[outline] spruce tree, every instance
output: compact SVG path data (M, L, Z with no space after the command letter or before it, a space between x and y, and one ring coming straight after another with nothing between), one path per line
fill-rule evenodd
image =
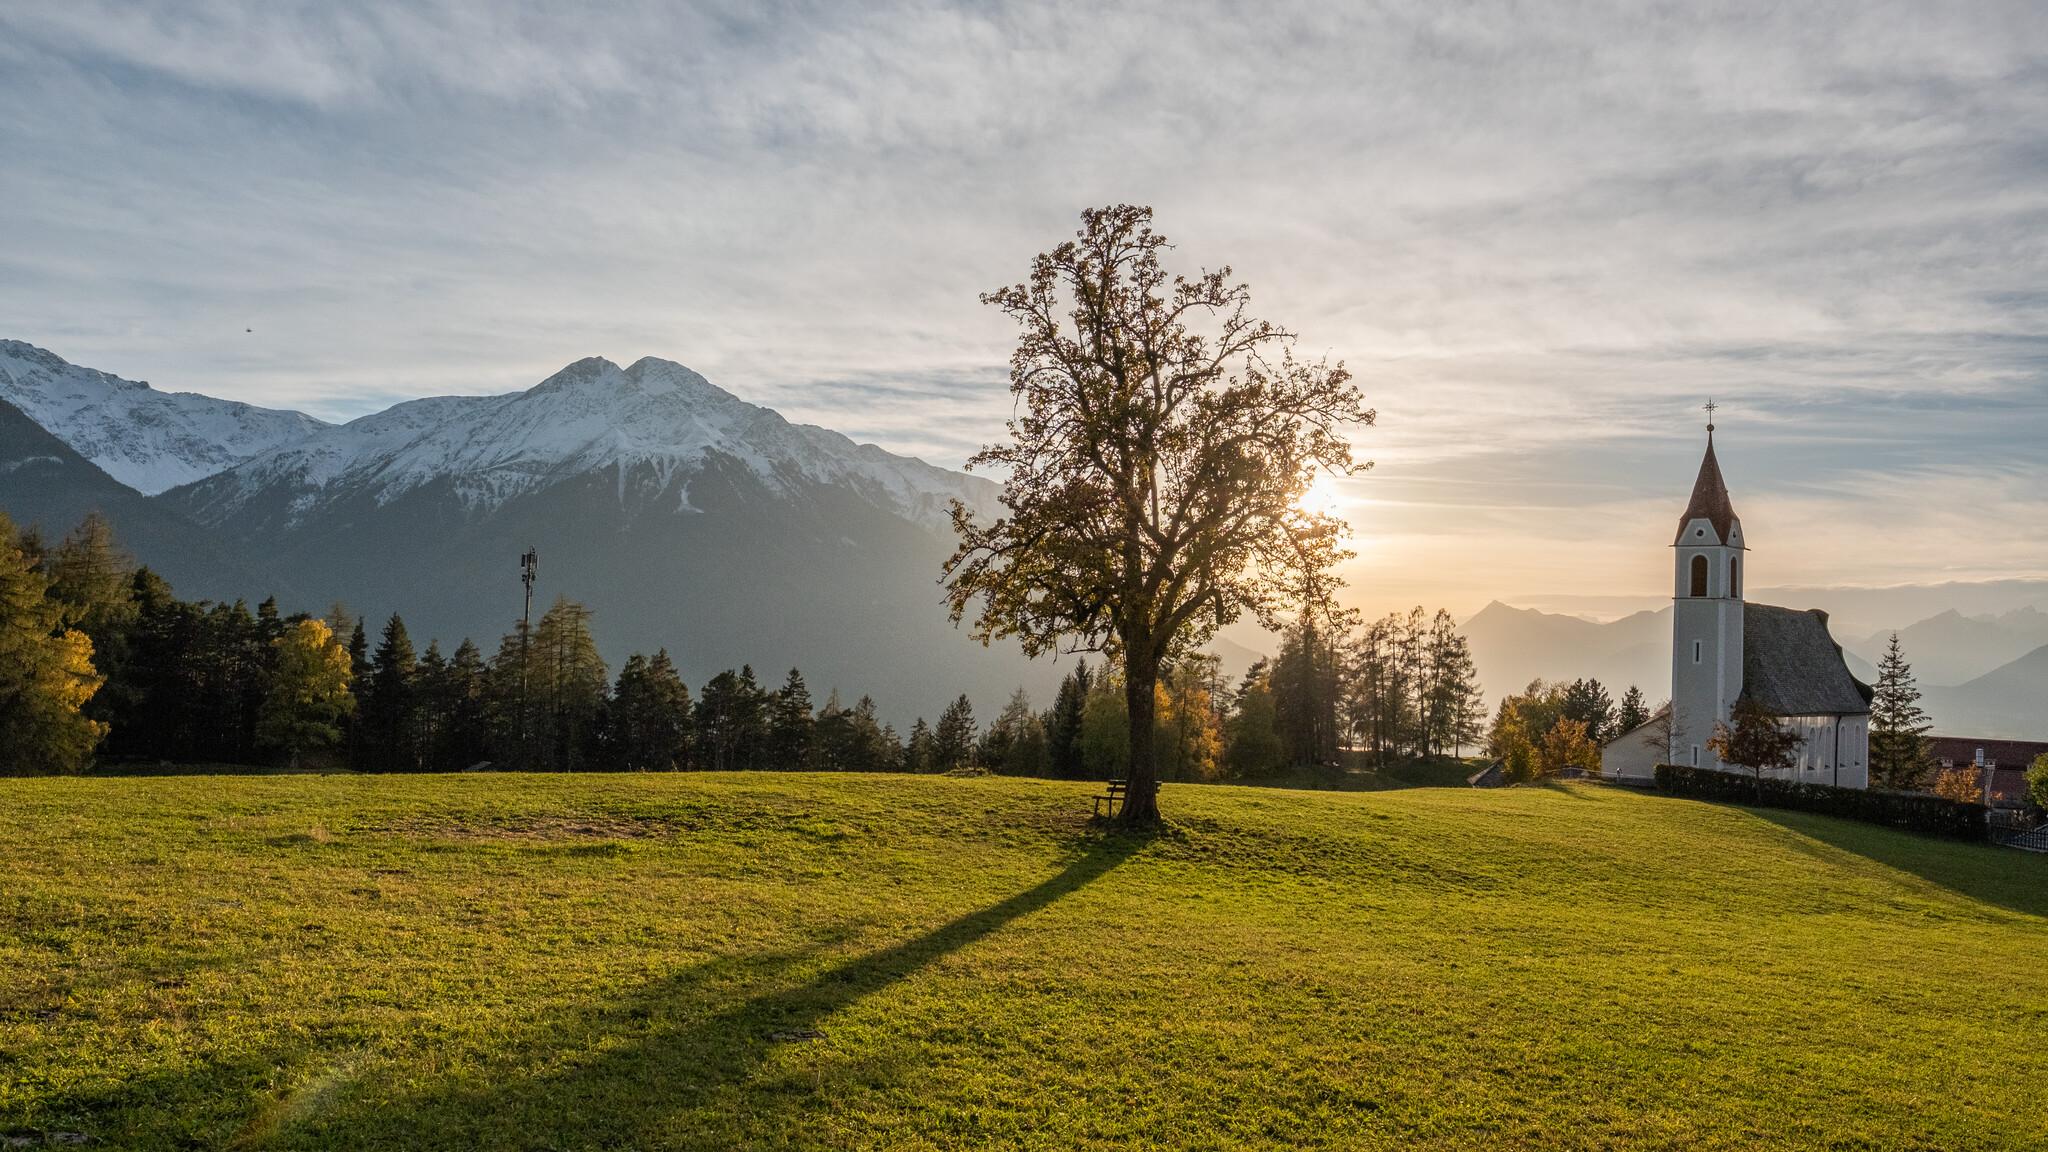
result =
M930 727L922 717L918 717L914 722L904 750L903 765L905 772L920 773L932 771L935 760L934 742ZM1076 726L1076 736L1078 740L1078 720Z
M934 771L945 772L970 764L977 741L978 727L975 721L971 702L963 692L943 711L934 731Z
M1086 774L1081 745L1083 723L1086 703L1092 687L1091 670L1083 659L1062 681L1046 722L1047 754L1053 776L1065 779L1082 779ZM917 736L913 731L913 749Z
M1596 745L1602 744L1614 733L1614 706L1607 689L1596 679L1578 679L1565 688L1560 708L1560 718L1578 721L1584 725L1583 736Z
M489 749L488 707L486 697L487 670L478 647L466 637L458 646L445 669L441 704L443 719L439 742L432 755L435 766L443 770L465 769L485 759Z
M1650 717L1643 694L1638 686L1631 685L1625 693L1617 709L1614 724L1614 735L1622 735L1633 731L1648 721Z
M1871 723L1869 755L1871 786L1896 791L1909 791L1923 786L1931 766L1926 735L1932 726L1918 703L1920 694L1896 632L1892 634L1879 667L1879 678L1871 705Z
M792 668L781 688L774 693L768 707L767 730L767 766L774 769L797 770L809 766L814 720L810 695L799 669Z
M412 771L421 767L416 732L419 709L418 661L401 615L394 613L386 623L370 666L369 689L360 703L363 721L363 752L370 767L384 771Z

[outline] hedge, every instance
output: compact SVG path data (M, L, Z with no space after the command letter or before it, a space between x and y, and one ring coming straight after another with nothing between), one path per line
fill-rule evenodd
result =
M1965 840L1983 840L1987 835L1986 805L1954 801L1927 795L1852 789L1766 778L1759 780L1751 774L1664 764L1655 767L1657 788L1674 794L1754 806L1779 808L1847 818L1926 834Z

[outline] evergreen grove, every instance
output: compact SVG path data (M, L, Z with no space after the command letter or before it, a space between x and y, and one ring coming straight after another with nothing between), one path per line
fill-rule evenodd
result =
M435 642L419 650L400 616L367 623L337 606L323 617L281 614L273 599L256 606L180 600L162 577L123 558L104 519L93 514L55 546L0 519L0 773L81 772L96 760L343 767L366 771L454 771L479 766L540 770L816 770L941 772L963 770L1098 779L1121 775L1129 759L1125 688L1107 667L1077 661L1043 712L1020 689L984 726L964 695L900 735L865 696L847 705L834 690L819 704L798 669L770 687L748 667L718 673L692 693L667 651L630 655L613 677L591 637L589 609L558 598L530 628L517 622L489 654L468 638L447 653ZM1415 609L1358 629L1301 623L1284 634L1278 655L1225 686L1215 656L1180 659L1156 686L1155 756L1166 780L1250 778L1301 765L1332 765L1346 747L1377 761L1449 753L1477 740L1482 713L1469 651L1446 613Z

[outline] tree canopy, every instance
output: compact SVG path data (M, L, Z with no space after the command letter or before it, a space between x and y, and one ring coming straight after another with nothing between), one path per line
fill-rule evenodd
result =
M945 567L951 611L985 641L1014 636L1033 656L1058 649L1106 651L1122 663L1131 751L1128 823L1155 821L1154 694L1162 669L1247 612L1274 627L1288 608L1327 602L1342 558L1342 521L1302 506L1317 472L1348 474L1359 469L1344 429L1374 421L1343 365L1295 359L1292 332L1249 313L1249 287L1232 282L1229 267L1170 277L1159 261L1167 239L1152 229L1150 208L1119 205L1085 211L1077 238L1035 258L1026 281L982 296L1022 329L1009 372L1015 408L1007 442L986 446L970 463L1005 470L1004 515L984 524L962 503L952 509L960 546Z

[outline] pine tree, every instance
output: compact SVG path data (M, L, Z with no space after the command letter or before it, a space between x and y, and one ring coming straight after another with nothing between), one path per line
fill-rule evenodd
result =
M1872 787L1897 791L1912 790L1922 786L1929 772L1930 760L1926 735L1932 726L1918 703L1920 697L1910 665L1905 660L1897 633L1893 633L1879 667L1879 678L1872 701L1869 758Z
M691 713L689 695L664 648L652 660L637 653L629 657L620 674L610 703L612 760L617 768L630 771L675 771L688 766Z
M968 765L975 749L978 730L969 698L963 693L944 710L935 728L933 741L936 771L944 772Z
M978 754L978 761L993 771L1014 775L1044 775L1048 766L1045 734L1040 718L1033 709L1026 691L1019 686L983 737Z
M1578 679L1565 688L1560 707L1560 717L1581 723L1584 727L1584 737L1597 746L1604 742L1613 734L1614 720L1614 706L1607 689L1596 679Z
M465 637L448 662L443 677L439 706L443 719L438 744L432 751L432 762L439 770L462 770L487 758L489 746L489 723L487 695L487 670L478 647Z
M1057 778L1080 779L1086 775L1081 746L1084 713L1092 685L1091 670L1083 659L1062 681L1046 722L1047 755L1052 774Z
M1224 764L1229 775L1236 778L1249 778L1267 775L1282 766L1286 754L1276 728L1275 707L1268 662L1260 659L1247 671L1236 692L1226 730Z
M91 662L92 644L85 632L64 626L66 605L47 596L48 581L30 565L28 553L20 547L11 522L0 513L0 774L14 775L75 772L86 768L107 727L81 711L103 682Z
M1617 711L1614 724L1614 735L1619 736L1633 731L1649 721L1650 715L1642 692L1637 686L1631 685L1624 694Z
M421 767L416 731L420 707L417 658L401 615L395 613L387 621L371 663L367 692L362 695L360 706L363 725L361 752L368 767L383 771L415 771Z
M922 773L932 771L935 758L934 742L930 727L923 718L919 717L915 720L904 751L903 764L905 772Z
M766 759L764 748L767 726L768 695L761 690L749 665L736 672L728 669L707 682L695 708L695 723L699 766L718 771L753 769Z
M767 730L767 763L769 767L784 770L797 770L809 766L814 721L811 698L799 669L791 668L783 686L774 693L768 705Z

